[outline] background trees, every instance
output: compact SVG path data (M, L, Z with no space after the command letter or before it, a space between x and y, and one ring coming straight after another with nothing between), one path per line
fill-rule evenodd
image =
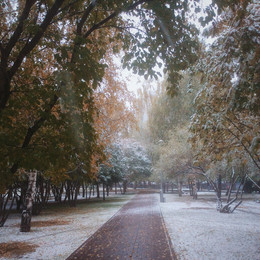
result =
M206 31L204 35L216 37L213 44L201 48L201 58L197 67L193 67L188 75L185 83L181 80L178 97L170 98L160 87L151 99L148 121L148 133L150 145L153 156L153 165L156 173L163 172L170 177L180 169L185 173L187 177L202 176L206 177L216 191L219 201L221 201L221 182L226 181L231 189L235 184L242 189L247 179L254 177L257 181L259 177L259 104L259 93L258 89L259 83L259 70L258 66L259 60L259 22L259 4L253 1L244 2L240 1L229 8L224 0L221 6L218 17ZM229 212L233 211L229 204L225 206L220 205L220 210ZM201 23L206 23L208 18L201 18ZM227 201L230 202L230 189ZM190 133L186 132L189 124ZM186 86L187 92L183 92Z
M31 172L36 172L54 184L55 193L62 193L65 186L67 187L67 198L77 198L78 190L82 183L95 181L102 176L104 182L108 182L110 168L104 163L115 142L115 138L122 138L127 133L135 120L133 112L134 105L133 98L118 79L113 62L113 55L121 53L123 66L147 78L157 78L160 74L158 67L163 69L167 75L163 87L157 89L158 98L144 89L142 95L146 100L138 108L146 108L146 115L140 118L149 122L146 143L151 142L150 149L153 163L168 170L170 177L187 167L191 157L186 131L192 109L192 94L188 94L190 81L187 75L181 83L185 70L195 63L198 53L199 46L196 35L198 31L187 20L189 8L198 9L198 1L152 1L148 0L124 1L56 0L52 1L32 0L4 0L0 5L0 24L2 29L0 33L0 158L1 193L13 194L17 183ZM193 117L191 129L193 134L192 141L197 152L197 160L202 157L213 163L224 158L230 161L237 157L251 169L259 168L259 93L258 89L259 35L258 13L259 5L250 1L233 4L229 1L213 1L223 13L219 23L213 23L209 32L218 37L213 47L204 52L202 63L203 86L196 98L196 112ZM131 180L150 175L148 158L139 154L143 154L140 144L135 143L121 151L126 159L124 168L128 170L127 179ZM207 23L211 19L215 9L208 8L208 15L201 23ZM180 93L178 98L172 98L166 95L166 90L172 94ZM172 164L165 166L166 161L174 157ZM164 149L157 144L161 139L164 143ZM193 81L198 85L195 75Z
M258 170L252 172L259 172L259 107L256 103L259 101L259 93L258 89L259 83L259 75L257 63L259 62L259 57L258 53L259 45L257 41L259 37L259 26L256 22L258 15L259 5L253 2L246 4L238 4L233 8L226 9L220 22L210 29L218 37L209 50L205 52L204 56L203 71L203 86L196 98L196 112L193 117L191 129L193 135L192 140L195 146L201 148L200 153L201 158L207 156L210 161L218 161L224 159L231 161L239 158L242 163L248 167L253 163Z
M0 107L1 180L1 192L5 192L22 175L32 171L45 172L53 180L73 179L73 174L79 171L93 177L98 171L98 164L104 160L104 148L110 138L108 134L120 123L112 124L116 116L116 110L121 109L125 111L122 122L126 122L128 112L121 99L113 95L112 91L105 90L103 98L100 90L105 85L114 85L118 94L125 95L112 74L111 55L123 51L123 65L135 73L156 78L160 73L154 69L156 65L161 67L163 63L170 76L176 78L172 83L173 88L179 76L177 72L195 61L197 45L195 28L187 23L185 14L188 10L188 1L150 1L144 0L128 1L56 0L52 1L32 0L3 0L0 5L0 24L2 29L0 33ZM110 102L118 102L117 106L102 106L110 97ZM109 123L105 122L100 115L107 117L106 113L112 115ZM105 71L110 65L110 72L104 81Z
M153 168L155 175L160 176L161 173L165 181L175 181L180 183L188 177L189 168L192 163L193 156L193 152L188 141L189 135L188 130L190 119L193 109L192 101L195 91L192 93L190 88L191 84L196 85L198 81L196 77L192 80L187 72L183 74L183 78L181 82L178 95L174 97L169 96L167 92L167 82L165 81L158 88L155 92L151 104L151 108L148 112L148 116L146 134L147 141L153 164ZM158 180L158 177L153 176Z
M238 158L242 156L246 162L249 158L259 169L259 106L255 104L258 103L259 99L258 87L259 83L258 74L259 74L257 64L259 61L258 49L259 27L255 22L259 5L254 3L246 5L238 5L231 9L227 9L223 15L223 19L211 29L217 39L210 49L204 54L203 75L203 86L196 99L196 113L194 113L192 130L194 134L194 138L203 142L203 146L204 152L218 160L224 157Z
M48 2L37 0L13 1L5 0L1 5L1 41L0 45L1 59L0 103L1 111L1 137L3 156L2 168L5 175L11 167L11 177L19 167L30 169L40 169L43 161L50 164L44 167L60 168L59 161L74 164L65 166L71 169L80 161L85 161L85 167L90 167L92 154L99 150L96 140L97 136L93 126L94 104L93 91L102 81L105 69L109 65L106 61L106 53L117 53L122 49L125 53L123 60L125 66L142 75L155 77L158 73L153 69L156 65L161 66L161 61L165 62L165 69L170 69L170 75L183 68L190 62L194 62L196 53L195 29L191 26L187 25L185 15L188 9L187 1L181 1L177 4L167 1L157 2L141 0L137 1L69 1L59 0ZM60 154L68 154L67 158L54 157L53 154L58 154L56 148L61 148ZM180 67L179 61L175 57L187 57ZM142 26L136 26L135 17L139 18ZM130 15L126 20L122 13ZM53 150L52 154L44 152Z

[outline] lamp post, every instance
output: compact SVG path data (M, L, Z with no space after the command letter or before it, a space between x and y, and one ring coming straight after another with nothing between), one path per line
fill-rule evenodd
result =
M165 198L163 196L163 178L161 170L160 172L160 201L161 203L165 202ZM163 140L159 140L158 143L160 146L163 145L164 141Z
M160 201L161 203L165 202L165 198L163 196L163 179L162 172L160 172Z

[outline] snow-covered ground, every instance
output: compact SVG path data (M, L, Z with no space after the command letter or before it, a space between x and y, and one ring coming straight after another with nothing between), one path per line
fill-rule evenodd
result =
M172 241L175 252L180 260L226 260L260 260L260 211L259 194L251 195L245 198L242 204L231 214L226 214L217 212L213 193L199 193L198 200L194 200L187 194L179 198L178 195L172 194L165 195L166 199L166 203L161 203L161 209L165 223Z
M260 260L260 195L250 195L250 199L246 197L244 201L234 213L230 214L224 214L216 211L215 196L213 193L199 193L198 200L194 200L187 194L180 198L174 194L166 194L166 203L160 203L165 223L171 238L174 249L180 260L226 260ZM120 208L124 204L134 196L130 195L114 195L105 202L92 202L88 204L80 204L75 208L68 208L45 210L38 216L33 217L34 224L30 233L23 233L19 232L20 215L16 214L11 216L4 227L0 229L0 243L4 243L17 242L22 242L24 246L32 245L32 252L1 257L1 246L0 249L0 259L26 259L51 260L65 259L75 250L103 224L113 216Z
M38 216L33 217L32 222L38 223L38 225L33 225L30 233L23 233L19 231L20 218L20 214L11 215L4 227L0 228L0 243L21 242L29 243L33 246L36 245L35 251L24 255L12 255L1 257L1 247L0 250L0 259L28 259L32 260L36 259L49 260L49 259L56 260L60 259L64 260L95 232L99 228L115 214L121 207L124 204L134 196L132 195L116 195L108 197L106 202L92 202L89 204L80 204L75 208L67 208L56 210L45 210ZM55 225L48 226L52 223ZM59 223L58 225L54 223Z

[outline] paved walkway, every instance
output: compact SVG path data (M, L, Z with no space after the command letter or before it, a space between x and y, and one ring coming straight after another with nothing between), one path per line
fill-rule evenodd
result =
M138 193L135 197L122 207L122 209L107 222L72 254L67 260L77 259L84 260L92 260L96 259L113 260L133 259L134 260L160 260L165 259L170 260L175 259L173 251L169 241L168 234L165 228L163 220L160 212L159 201L159 194L149 193Z

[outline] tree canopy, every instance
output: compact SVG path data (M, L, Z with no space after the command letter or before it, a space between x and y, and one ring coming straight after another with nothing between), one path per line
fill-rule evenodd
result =
M191 127L191 131L193 134L192 140L195 147L201 147L200 156L202 158L208 157L210 160L217 161L224 159L234 160L240 158L246 164L252 162L259 170L259 141L260 131L259 105L260 99L259 84L260 80L259 75L259 38L260 34L259 17L259 4L247 2L246 4L236 5L232 8L228 8L222 15L220 22L211 27L208 32L217 37L215 41L212 45L203 55L200 66L202 71L202 87L195 100L196 107L196 111L193 116Z
M106 70L110 65L107 57L123 51L123 65L138 74L157 78L160 73L154 68L163 64L168 73L171 84L174 89L179 78L178 71L184 69L196 60L198 46L195 27L187 23L186 14L189 8L188 1L157 1L143 0L131 1L57 0L50 1L34 0L3 0L0 5L0 25L2 29L0 33L0 91L1 163L1 170L3 175L12 177L18 168L45 170L51 167L55 171L66 168L74 169L76 165L83 161L87 170L93 163L93 158L102 158L102 145L98 140L100 132L95 129L95 120L96 110L94 94L95 90L103 81Z

